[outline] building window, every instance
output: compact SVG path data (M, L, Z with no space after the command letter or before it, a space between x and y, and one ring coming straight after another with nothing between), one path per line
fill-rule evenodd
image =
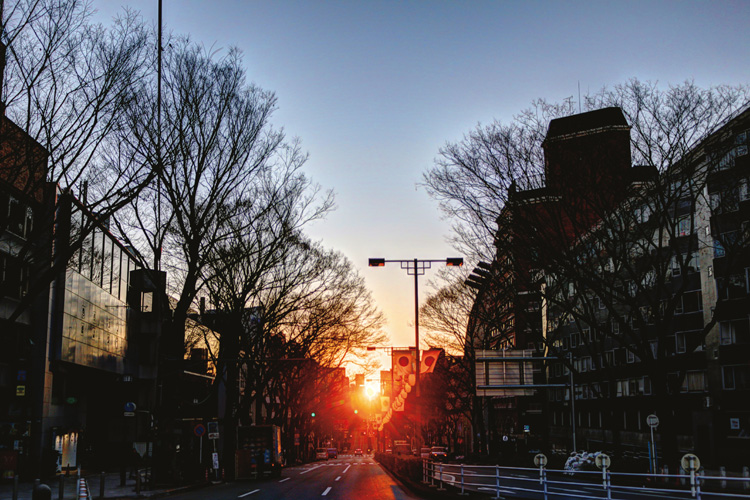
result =
M720 345L733 345L736 341L736 335L735 328L732 322L727 321L719 322L720 336Z
M750 389L750 368L746 365L728 365L722 367L722 386L724 390L745 390Z
M691 234L692 218L689 214L688 216L683 216L679 218L677 222L676 233L677 236L687 236Z
M675 335L675 345L677 353L685 353L687 348L687 343L686 334L683 332L677 332Z
M702 392L707 389L706 380L706 376L705 371L699 370L694 371L688 371L683 381L682 388L681 387L682 392Z

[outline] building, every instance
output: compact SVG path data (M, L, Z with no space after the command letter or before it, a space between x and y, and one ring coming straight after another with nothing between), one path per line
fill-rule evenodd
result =
M660 465L664 459L671 465L685 452L696 453L707 467L748 464L749 417L746 403L750 384L750 328L747 310L750 287L750 216L749 109L745 109L659 172L651 166L626 167L627 126L618 120L596 125L593 130L577 130L571 125L596 122L579 115L563 119L572 127L552 121L545 144L548 179L565 179L555 193L547 186L512 193L506 235L493 268L506 261L513 266L499 286L509 291L506 300L500 302L514 318L514 329L504 328L505 346L528 347L543 351L548 388L542 405L547 433L543 440L548 448L614 451L623 463ZM520 400L502 409L522 424L529 419ZM614 165L615 184L586 165ZM555 165L586 174L581 182L561 174ZM655 456L647 416L654 415L661 421L655 431ZM588 194L586 179L593 179L600 193ZM511 253L518 248L524 252L519 259ZM608 111L598 117L614 117L616 113ZM589 142L600 133L601 144Z

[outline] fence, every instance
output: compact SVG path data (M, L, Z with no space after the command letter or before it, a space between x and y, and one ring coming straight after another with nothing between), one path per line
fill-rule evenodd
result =
M636 494L639 498L652 496L662 498L667 494L687 499L694 498L698 500L729 498L750 500L750 479L746 469L741 477L728 477L723 469L718 476L706 475L698 471L681 474L648 474L613 472L605 468L599 471L577 471L548 469L543 466L536 468L522 468L439 463L426 459L422 461L422 482L441 490L451 487L459 490L461 495L471 491L494 493L496 499L503 495L535 493L545 500L572 496L579 498L598 500L603 499L631 498Z

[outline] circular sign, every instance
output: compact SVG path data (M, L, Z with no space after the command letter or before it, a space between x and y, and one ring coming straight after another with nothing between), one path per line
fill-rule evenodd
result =
M202 424L196 424L194 428L194 434L199 437L203 436L206 432L206 427Z
M647 416L647 424L652 428L656 428L659 424L659 419L655 414L651 414Z
M539 453L540 454L536 454L534 458L534 462L535 466L539 467L543 467L547 465L548 461L548 460L545 454Z
M410 363L410 357L408 356L400 356L398 360L398 364L403 367L405 367L409 365Z
M127 412L134 412L136 409L136 404L133 402L126 402L124 406L124 411Z
M601 453L601 454L597 455L595 459L596 466L600 468L600 469L605 468L609 468L611 463L611 460L609 456L605 454Z
M700 460L696 455L692 454L685 454L681 460L681 465L684 470L688 472L700 470Z

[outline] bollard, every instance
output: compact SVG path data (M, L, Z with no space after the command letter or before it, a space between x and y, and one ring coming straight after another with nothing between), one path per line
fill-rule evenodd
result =
M500 500L499 490L500 488L500 474L499 465L496 465L496 496L491 498L493 498L493 500Z
M102 471L100 477L100 491L99 498L100 500L105 498L105 481L106 477L104 471Z
M743 466L742 471L742 476L744 479L743 484L743 488L745 491L750 490L750 468L747 466Z
M58 498L59 500L63 500L64 498L65 477L65 475L60 475L59 478L59 494ZM67 471L66 474L67 476Z
M135 483L136 481L135 487L135 491L137 496L140 496L142 484L141 486L141 470L137 470L136 474Z
M38 483L36 482L40 480L36 480L34 488L32 492L32 500L51 500L51 490L49 486L45 484Z
M76 498L79 500L88 500L89 498L88 491L88 487L85 478L80 478L78 482L78 486Z
M726 478L726 467L724 466L720 466L719 469L719 476L722 478ZM727 485L727 483L726 479L721 479L720 484L721 489L726 489Z
M12 500L18 500L18 496L19 492L18 493L19 485L19 478L17 473L14 474L13 483L13 489Z

